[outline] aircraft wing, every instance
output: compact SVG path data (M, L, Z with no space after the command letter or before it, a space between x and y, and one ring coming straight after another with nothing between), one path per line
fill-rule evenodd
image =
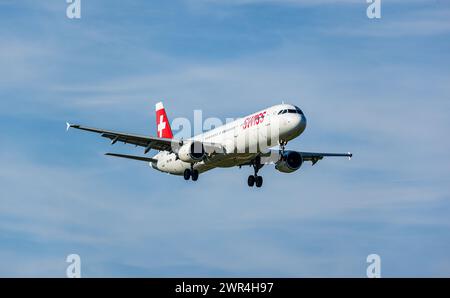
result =
M145 136L138 135L118 132L94 128L79 125L75 125L67 123L67 129L71 128L97 133L102 135L100 136L107 138L111 140L111 144L115 144L117 142L121 142L126 144L130 144L146 148L143 154L147 154L151 149L162 151L167 151L172 152L177 149L179 149L183 142L182 140L162 138ZM222 145L214 143L204 142L200 142L204 145L205 150L208 154L219 153L217 154L224 153L225 150Z
M129 155L121 154L110 153L106 153L105 155L109 156L122 158L135 160L147 162L157 162L157 159L144 157L138 156Z
M350 159L351 159L353 155L350 152L346 153L323 153L305 152L299 152L303 158L304 161L311 161L313 165L324 158L325 157L347 157Z
M325 157L347 157L350 159L352 158L353 154L349 152L347 153L322 153L308 152L304 152L296 151L302 155L303 161L311 161L314 166L318 161L323 159ZM262 159L261 160L263 164L269 164L276 163L280 158L280 150L269 150L269 151L260 155ZM249 160L247 163L243 163L242 165L251 165L253 160Z
M94 128L86 127L79 125L74 125L67 123L67 129L72 128L101 134L101 136L107 138L111 140L111 144L115 144L117 142L121 142L126 144L130 144L146 148L144 153L146 153L152 149L163 151L172 151L172 145L176 146L182 143L181 141L173 139L160 138L130 134L112 131Z

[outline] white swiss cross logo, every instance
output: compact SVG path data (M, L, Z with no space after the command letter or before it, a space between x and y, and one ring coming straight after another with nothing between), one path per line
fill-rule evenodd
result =
M164 120L164 115L161 115L159 120L158 129L157 127L158 131L159 137L162 138L163 132L166 127L166 122Z

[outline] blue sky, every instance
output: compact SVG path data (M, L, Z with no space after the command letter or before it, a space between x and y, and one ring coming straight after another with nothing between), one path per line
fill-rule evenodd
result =
M377 252L382 258L382 276L450 276L450 142L448 138L450 102L450 5L445 1L382 1L382 20L368 20L364 0L277 0L214 0L140 1L98 0L82 1L82 20L67 20L64 0L34 1L1 1L0 6L0 159L0 276L65 276L67 255L74 253L81 255L83 276L193 276L197 277L238 276L322 277L337 276L365 277L367 255ZM105 158L105 151L140 154L143 150L119 144L112 147L98 136L65 129L65 121L144 134L155 134L154 103L163 99L170 118L193 117L193 109L202 109L204 117L238 117L285 100L302 107L309 121L304 135L289 144L290 149L338 152L353 151L354 160L328 159L289 175L278 173L271 166L261 170L266 182L262 190L249 189L245 184L250 168L211 171L195 184L155 172L142 163Z

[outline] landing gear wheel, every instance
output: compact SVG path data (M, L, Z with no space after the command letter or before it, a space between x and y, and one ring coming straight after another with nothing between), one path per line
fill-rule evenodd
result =
M191 176L191 171L190 169L186 169L184 172L184 178L185 180L189 180Z
M193 170L191 175L192 177L192 181L197 181L199 177L199 172L197 170Z
M252 175L251 174L248 178L248 185L249 187L253 187L255 183L255 177Z
M261 176L257 176L255 180L256 184L256 187L260 188L261 186L262 188L263 182L263 178Z

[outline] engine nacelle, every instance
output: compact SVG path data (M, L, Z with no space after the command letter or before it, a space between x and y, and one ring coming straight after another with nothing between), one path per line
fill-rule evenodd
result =
M291 173L296 171L300 168L303 163L303 159L300 153L295 151L285 151L283 155L280 156L280 160L275 164L275 168L279 171L285 173Z
M198 162L203 160L206 154L203 144L200 142L193 142L184 145L179 149L178 154L179 159L185 162L192 163Z

